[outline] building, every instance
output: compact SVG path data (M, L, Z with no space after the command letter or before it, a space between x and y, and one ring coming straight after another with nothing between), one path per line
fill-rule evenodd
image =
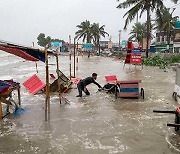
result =
M175 29L169 33L171 34L170 38L170 44L168 44L168 42L167 33L165 32L157 32L156 35L156 44L155 49L156 47L156 52L168 51L174 53L180 53L180 21L177 21L176 24Z
M174 36L174 53L180 53L180 27L179 29L175 29L174 32L175 33Z
M173 32L171 32L170 43L169 45L168 42L167 33L165 32L157 32L156 35L156 44L155 49L156 47L156 52L161 52L165 50L169 50L169 52L173 52Z

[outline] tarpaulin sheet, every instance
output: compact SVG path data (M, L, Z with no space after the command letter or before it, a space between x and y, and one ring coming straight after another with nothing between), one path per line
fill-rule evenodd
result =
M32 61L39 61L39 60L43 62L45 62L45 54L38 49L22 46L20 46L10 43L3 44L5 43L1 44L0 45L0 50L2 50L9 53L13 54L27 60Z
M1 80L0 81L0 93L4 93L4 91L5 91L10 87L14 87L20 84L16 82L9 82Z
M15 55L29 61L40 61L38 59L28 54L22 50L15 48L11 48L3 46L0 46L0 50L3 50L4 51Z

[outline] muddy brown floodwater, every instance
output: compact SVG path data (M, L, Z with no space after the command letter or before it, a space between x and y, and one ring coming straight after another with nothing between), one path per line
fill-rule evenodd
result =
M113 60L112 58L96 57L79 57L79 63L77 75L80 79L88 76L97 71L98 77L97 81L102 85L106 84L104 75L117 75L119 80L142 80L140 86L145 89L145 99L124 99L118 98L117 101L113 95L102 92L97 92L98 88L91 84L88 88L91 93L89 97L76 98L77 93L77 89L72 89L65 97L70 101L70 105L63 103L60 106L57 95L51 95L51 116L49 122L45 122L45 114L44 110L45 104L45 96L40 94L33 96L26 91L22 83L32 75L36 73L35 64L5 53L1 51L0 58L0 79L13 79L21 83L22 108L26 111L18 116L11 115L3 119L0 123L0 153L11 154L20 153L33 154L31 153L46 154L108 154L122 153L127 154L173 154L180 153L180 137L175 133L173 128L166 127L167 122L174 123L174 116L166 114L156 114L152 112L155 109L159 109L174 110L178 105L172 98L175 79L175 73L171 70L164 71L160 69L151 67L143 67L145 68L130 66L126 66L123 70L123 62ZM63 73L68 75L69 65L68 56L60 56L60 67ZM45 67L43 63L38 62L38 76L45 82ZM56 69L55 62L55 58L50 57L50 73L55 73Z

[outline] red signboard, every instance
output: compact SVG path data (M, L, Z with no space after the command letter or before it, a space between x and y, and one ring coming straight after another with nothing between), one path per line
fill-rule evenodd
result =
M133 64L142 64L142 59L141 54L131 54L130 63Z

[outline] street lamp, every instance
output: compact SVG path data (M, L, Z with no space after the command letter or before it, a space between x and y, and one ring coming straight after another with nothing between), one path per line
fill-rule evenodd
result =
M121 38L121 30L119 30L119 49L120 51L120 46L121 42L120 44Z

